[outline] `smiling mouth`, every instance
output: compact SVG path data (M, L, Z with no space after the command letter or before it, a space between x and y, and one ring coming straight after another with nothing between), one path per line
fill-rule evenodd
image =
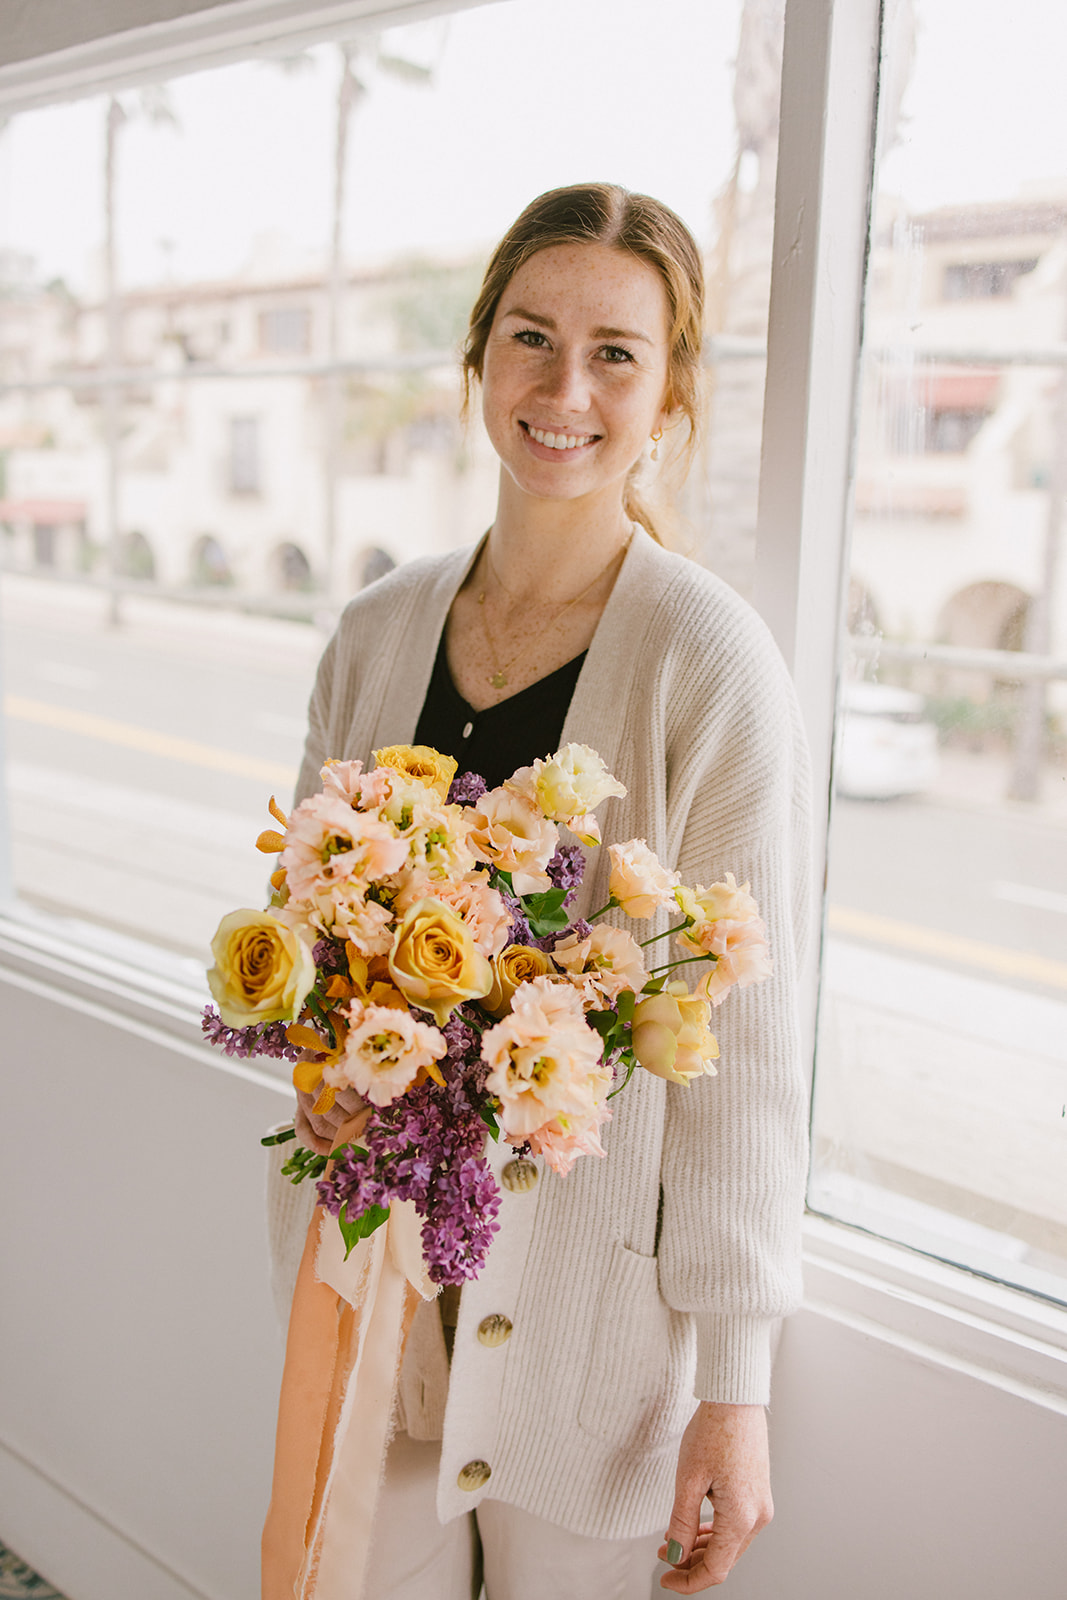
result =
M600 436L596 434L583 434L579 435L555 433L540 430L525 422L519 424L533 440L543 446L560 451L574 450L585 446L598 440Z

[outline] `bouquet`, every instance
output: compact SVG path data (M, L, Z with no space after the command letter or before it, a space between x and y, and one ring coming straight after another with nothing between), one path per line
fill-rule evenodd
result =
M610 899L595 915L571 922L567 909L586 869L586 851L601 845L595 807L626 792L592 748L571 743L492 789L429 746L395 746L377 751L369 771L358 761L327 761L320 790L285 816L272 797L269 810L279 826L258 836L258 849L280 857L267 910L234 910L218 925L208 980L217 1008L205 1008L204 1031L225 1052L290 1059L300 1102L295 1126L263 1142L297 1141L283 1169L293 1182L317 1179L320 1204L338 1220L346 1252L386 1221L393 1202L412 1201L419 1216L427 1276L441 1286L477 1276L495 1231L500 1198L484 1153L486 1135L539 1155L561 1175L582 1155L605 1155L600 1132L611 1116L610 1102L638 1067L683 1087L717 1069L710 1015L732 986L757 982L770 972L765 929L747 885L684 886L640 839L610 846ZM640 923L664 907L681 917L669 930L644 941L600 919L615 909ZM315 1120L363 1113L358 1136L322 1150ZM671 938L681 953L656 965L652 947ZM672 976L680 967L697 972L696 984ZM561 827L578 842L561 843Z

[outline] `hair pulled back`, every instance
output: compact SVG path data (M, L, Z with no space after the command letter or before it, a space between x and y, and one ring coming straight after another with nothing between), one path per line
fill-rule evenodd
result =
M703 270L699 249L686 225L669 207L649 196L606 183L586 183L552 190L531 201L509 229L490 258L479 295L473 307L462 357L465 403L469 402L472 382L482 377L486 345L501 296L516 272L541 250L568 244L597 243L632 254L658 271L665 288L670 319L669 338L667 410L680 413L688 422L688 449L692 447L700 419L704 293ZM625 506L628 514L658 538L650 513L640 502L635 486L636 467L627 483Z

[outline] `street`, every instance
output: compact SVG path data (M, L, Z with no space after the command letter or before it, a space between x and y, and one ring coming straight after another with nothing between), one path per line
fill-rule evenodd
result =
M1067 1190L1063 1182L1067 1093L1067 823L1056 810L978 802L956 774L955 791L893 802L837 801L831 827L827 952L817 1079L813 1202L863 1225L896 1206L895 1236L952 1249L1041 1289L1067 1273ZM326 633L306 625L126 598L120 627L107 628L101 594L8 576L3 583L3 659L7 784L14 877L18 893L41 913L82 918L150 942L201 963L219 918L237 905L263 905L270 863L253 848L272 794L287 808L301 751L307 700ZM943 1243L950 1216L960 1217L955 1243Z

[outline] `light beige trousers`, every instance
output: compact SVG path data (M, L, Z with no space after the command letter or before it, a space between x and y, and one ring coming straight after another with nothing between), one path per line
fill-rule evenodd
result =
M497 1501L484 1500L476 1511L441 1526L436 1514L436 1490L441 1444L417 1442L400 1432L391 1444L375 1524L376 1530L364 1593L367 1600L478 1600L484 1578L486 1600L648 1600L659 1593L658 1574L671 1570L657 1561L660 1534L616 1541L572 1534L536 1516Z

